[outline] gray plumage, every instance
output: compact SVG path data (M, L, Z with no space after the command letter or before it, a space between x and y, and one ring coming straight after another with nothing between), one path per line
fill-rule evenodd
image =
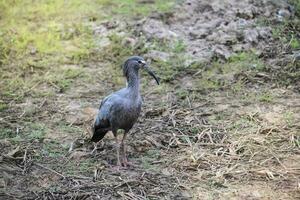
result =
M147 70L150 75L156 80L157 84L160 84L158 79L149 68L143 58L138 56L132 56L126 60L123 66L123 73L126 78L127 82L127 87L113 93L103 99L100 106L98 114L95 121L94 127L94 131L92 139L93 142L97 142L101 140L105 135L108 131L112 131L116 139L117 147L117 162L120 166L119 151L119 143L117 137L117 132L120 128L124 130L124 135L121 144L123 148L123 159L122 163L126 166L127 165L127 161L125 153L125 146L124 142L126 135L133 126L137 120L141 110L142 103L142 99L140 95L139 88L139 69L143 68Z

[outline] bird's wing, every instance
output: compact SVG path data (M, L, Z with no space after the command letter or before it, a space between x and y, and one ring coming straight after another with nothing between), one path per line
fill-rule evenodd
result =
M109 128L109 120L108 122L109 116L109 112L111 105L108 100L109 100L111 96L107 96L107 97L103 99L100 105L98 113L95 121L94 128Z
M101 140L109 130L110 128L109 116L109 112L111 105L109 101L110 96L109 96L102 100L102 101L100 105L98 113L94 124L93 131L93 135L91 139L93 142L97 142Z
M118 102L122 102L122 98L120 98L120 93L124 93L125 90L123 89L120 90L110 95L103 99L100 105L98 113L95 121L93 130L94 130L92 141L96 142L102 139L105 135L111 128L111 123L110 121L112 116L112 110L116 110L116 106L120 105L119 104Z

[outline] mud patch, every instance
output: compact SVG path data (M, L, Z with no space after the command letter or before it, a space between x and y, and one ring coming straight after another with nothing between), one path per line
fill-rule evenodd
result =
M142 24L142 30L148 38L154 38L162 40L182 40L187 46L186 52L189 58L194 61L209 61L214 58L228 59L232 54L240 52L250 50L251 48L264 49L272 39L271 28L266 26L257 26L257 21L263 17L272 18L276 19L278 10L283 9L292 17L292 13L287 9L288 5L282 1L278 1L278 3L274 3L270 1L258 1L254 3L249 1L221 1L217 0L211 1L196 1L190 0L184 2L177 8L176 15L168 16L164 22L156 17L148 19Z

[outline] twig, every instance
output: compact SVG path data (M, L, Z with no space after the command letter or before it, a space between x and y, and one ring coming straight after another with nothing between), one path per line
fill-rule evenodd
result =
M229 146L229 144L219 143L196 143L202 146L212 146L221 147L225 147Z
M50 168L44 166L37 163L34 163L35 165L47 170L52 172L58 175L64 179L66 178L64 175Z

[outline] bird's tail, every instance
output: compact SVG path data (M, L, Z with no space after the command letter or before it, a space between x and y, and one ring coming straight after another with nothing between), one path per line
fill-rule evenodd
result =
M94 128L93 135L91 139L91 141L96 142L97 142L103 139L103 138L106 134L108 131L108 129L104 128Z

